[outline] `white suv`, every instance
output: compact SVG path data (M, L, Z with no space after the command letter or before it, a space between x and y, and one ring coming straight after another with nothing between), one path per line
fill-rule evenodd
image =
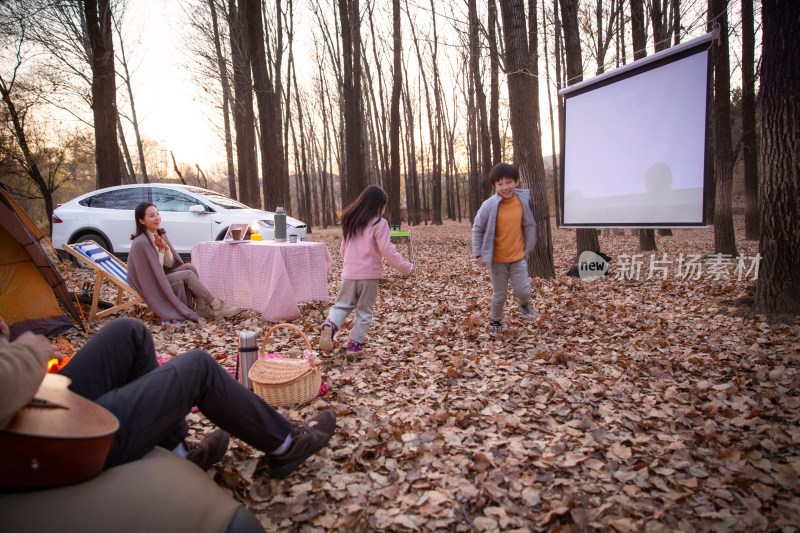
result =
M130 235L135 232L134 209L141 202L152 202L158 209L162 218L161 225L165 229L172 244L184 258L189 259L191 248L198 242L220 240L224 237L230 224L239 223L250 224L256 220L264 240L272 240L274 227L273 212L253 209L230 198L203 188L171 184L139 184L105 188L85 194L59 206L53 213L52 243L61 256L62 244L93 240L125 261L131 245ZM287 235L297 235L299 240L306 236L306 225L300 221L287 216Z

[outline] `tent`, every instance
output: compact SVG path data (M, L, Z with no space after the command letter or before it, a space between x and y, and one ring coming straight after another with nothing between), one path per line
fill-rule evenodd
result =
M41 242L46 238L33 221L5 190L0 187L0 315L10 327L12 339L24 331L30 330L36 333L51 335L62 333L73 327L73 323L63 314L56 297L78 325L83 323L80 311L71 300L65 281L44 251Z

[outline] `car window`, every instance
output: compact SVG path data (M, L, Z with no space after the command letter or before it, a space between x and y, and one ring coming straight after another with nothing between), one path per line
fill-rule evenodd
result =
M221 207L225 209L247 209L249 207L228 197L223 196L218 194L213 194L203 193L203 196L208 199L212 202Z
M85 198L78 203L91 208L117 209L122 210L134 210L136 206L144 200L144 189L140 187L121 189L104 192Z
M167 189L153 188L151 191L152 203L157 207L159 211L168 212L188 212L192 206L197 205L202 206L205 212L209 209L201 202L192 197L180 192Z

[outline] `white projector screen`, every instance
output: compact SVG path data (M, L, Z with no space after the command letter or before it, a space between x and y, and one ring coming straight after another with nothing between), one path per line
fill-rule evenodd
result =
M652 56L560 92L565 96L565 126L562 133L562 227L677 227L705 225L704 195L710 80L709 45L710 35Z

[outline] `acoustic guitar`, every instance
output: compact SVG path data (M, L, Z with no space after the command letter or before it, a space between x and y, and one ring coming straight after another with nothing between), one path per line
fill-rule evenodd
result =
M34 488L53 487L82 482L96 476L101 472L115 435L120 424L114 415L101 406L68 390L69 378L55 374L47 374L33 400L19 411L5 429L0 432L0 486L10 488Z

